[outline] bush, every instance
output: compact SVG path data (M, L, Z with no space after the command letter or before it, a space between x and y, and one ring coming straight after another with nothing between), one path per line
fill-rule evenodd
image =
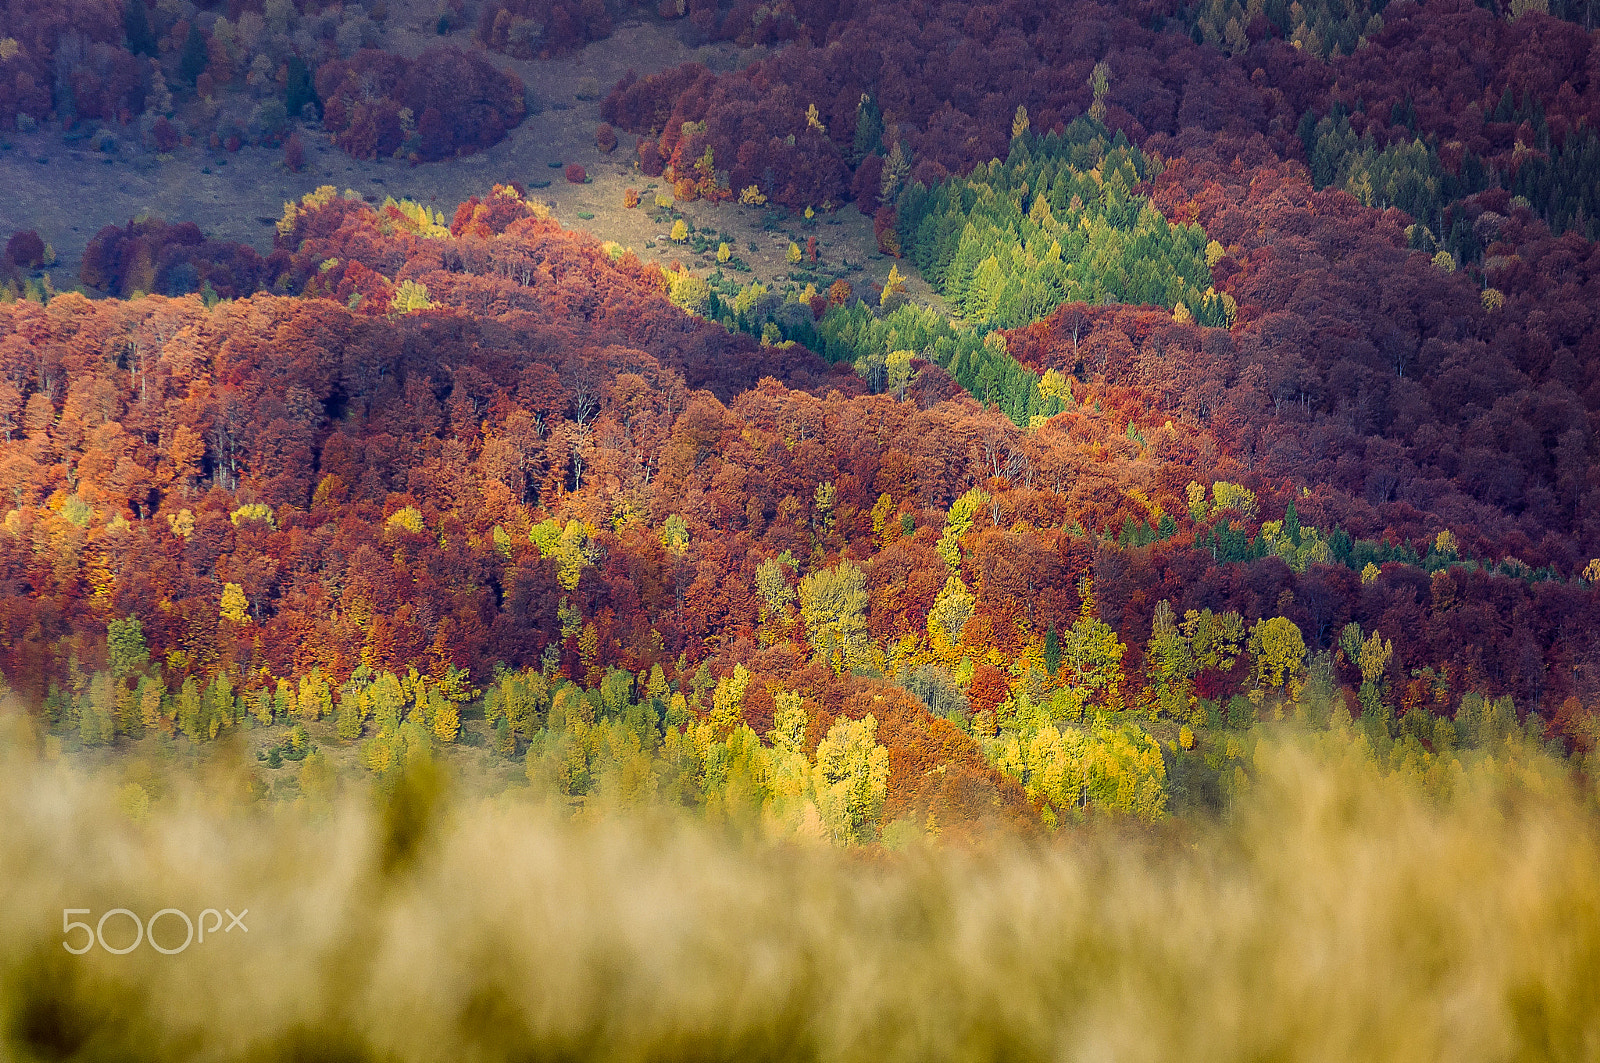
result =
M303 142L297 130L290 135L285 143L283 160L285 167L294 173L298 173L304 168L305 156Z
M582 184L586 182L587 178L586 169L580 164L574 163L568 165L565 169L565 177L568 182L574 184Z
M7 243L6 252L7 259L19 267L26 269L36 269L44 265L45 245L38 233L32 230L23 230L15 233Z
M601 123L596 129L596 143L599 150L603 153L609 154L617 148L618 140L614 128L608 123Z

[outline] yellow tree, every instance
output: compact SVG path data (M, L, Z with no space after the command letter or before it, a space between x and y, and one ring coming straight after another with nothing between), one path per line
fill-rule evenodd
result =
M839 674L870 661L871 645L866 619L869 600L864 572L846 559L832 568L820 570L804 578L800 585L801 614L810 642L818 660L828 664Z
M891 270L880 295L880 306L886 306L897 297L905 296L907 289L904 276L899 272L896 264L891 264Z
M953 503L947 515L944 531L935 549L950 568L959 571L960 563L959 541L971 528L979 509L990 500L990 495L978 488L971 488Z
M1306 649L1300 628L1284 616L1261 620L1251 628L1247 652L1252 656L1255 678L1259 688L1281 689L1289 684L1291 696L1297 693L1298 681L1303 672Z
M226 582L220 603L220 618L242 625L250 623L249 604L240 585Z
M837 842L844 844L870 842L876 838L886 794L889 765L888 750L876 741L877 720L871 714L859 720L838 719L818 746L814 782L817 806L827 832Z
M812 766L803 749L808 720L800 693L779 690L775 693L774 726L767 735L769 746L763 753L763 774L767 784L762 816L768 833L777 836L797 834L822 837L823 829L815 798Z
M926 627L929 635L929 647L935 658L946 664L952 663L957 655L957 646L963 628L975 609L976 600L958 575L951 574L929 610Z
M897 399L903 401L906 390L914 376L911 369L911 362L914 355L911 350L896 350L890 352L886 357L887 380L889 389L895 393Z

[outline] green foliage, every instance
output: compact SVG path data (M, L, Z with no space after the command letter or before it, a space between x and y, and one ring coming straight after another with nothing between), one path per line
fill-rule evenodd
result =
M1447 168L1439 156L1437 137L1420 138L1379 147L1371 135L1357 137L1341 107L1320 117L1309 111L1302 117L1298 132L1306 147L1313 184L1318 189L1332 187L1346 191L1368 207L1401 209L1417 222L1408 231L1411 247L1432 255L1445 250L1456 263L1477 262L1486 250L1469 223L1458 217L1444 225L1449 206L1463 198L1497 185L1509 189L1549 224L1555 235L1574 228L1589 240L1600 239L1600 136L1591 128L1579 127L1557 144L1553 143L1541 109L1529 99L1514 105L1507 96L1495 113L1495 121L1528 122L1535 127L1536 148L1507 173L1468 150L1457 165Z
M977 166L966 178L948 180L933 190L912 186L900 203L901 242L924 277L970 320L1013 329L1044 318L1063 302L1123 302L1194 308L1202 325L1227 325L1218 298L1206 298L1212 281L1204 253L1207 238L1197 225L1171 225L1134 188L1158 170L1136 147L1110 143L1102 126L1079 119L1064 134L1017 138L1007 162Z
M861 301L831 309L814 326L808 323L784 330L785 337L807 345L830 361L854 363L874 355L886 359L889 352L909 350L945 369L964 388L987 406L997 408L1018 426L1027 426L1033 416L1049 416L1066 408L1060 397L1042 393L1039 376L1009 355L1000 336L987 328L954 323L936 310L907 303L879 318Z
M131 615L125 619L109 621L107 627L107 657L111 675L119 680L143 670L149 665L150 657L143 634L141 622L138 617Z
M1306 649L1301 631L1293 622L1283 617L1261 619L1252 627L1248 647L1250 654L1254 661L1257 682L1263 687L1280 688L1296 679L1303 671Z
M882 151L882 140L884 132L884 125L882 115L875 101L868 94L862 94L858 103L856 114L856 122L850 155L851 164L856 165L869 154Z
M1048 722L1043 717L1034 717L983 742L986 753L997 768L1022 784L1029 798L1043 806L1047 822L1059 823L1063 819L1082 819L1089 810L1155 820L1165 816L1167 803L1165 766L1160 747L1148 733L1133 724L1113 724L1098 718L1088 730Z
M1080 584L1081 605L1079 616L1062 640L1062 661L1069 682L1087 695L1100 695L1113 705L1119 694L1121 675L1121 660L1127 650L1111 627L1099 619L1091 582L1086 578Z

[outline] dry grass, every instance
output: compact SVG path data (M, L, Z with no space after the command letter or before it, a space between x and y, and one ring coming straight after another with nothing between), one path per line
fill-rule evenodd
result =
M1484 784L1442 806L1359 765L1283 744L1262 755L1252 797L1228 825L1155 837L1093 831L1032 848L999 841L982 851L926 850L893 857L748 845L678 817L615 815L575 823L529 801L442 799L429 771L415 773L383 802L351 797L329 809L261 811L242 801L226 766L171 788L137 820L106 770L89 777L21 752L34 743L13 720L0 776L0 1058L102 1060L1086 1060L1578 1060L1600 1058L1600 843L1594 822L1557 780L1533 789ZM64 951L60 909L121 907L147 916L158 909L249 908L248 934L216 935L180 955ZM106 935L125 941L132 928L112 921ZM161 927L167 945L182 935L176 920Z

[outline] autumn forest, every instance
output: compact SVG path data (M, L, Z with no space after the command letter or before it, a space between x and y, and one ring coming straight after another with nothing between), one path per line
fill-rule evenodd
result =
M0 135L74 136L109 127L152 154L268 148L298 174L311 144L396 166L386 198L325 184L277 207L260 244L215 238L189 218L142 215L100 229L65 272L45 231L17 230L0 260L0 680L41 757L126 773L118 801L142 824L169 790L136 764L235 764L245 803L328 813L357 791L395 802L442 769L463 789L555 809L557 822L671 814L785 851L841 851L891 869L897 854L1007 846L1177 845L1300 808L1284 756L1353 771L1423 819L1484 795L1556 802L1592 842L1600 769L1600 46L1590 0L1072 0L446 1L431 5L280 0L0 0ZM408 199L404 174L489 152L541 105L516 71L596 50L643 23L754 61L644 69L601 87L590 156L548 174L486 170L479 192L458 205ZM582 187L586 165L628 168L619 217L654 213L666 254L597 237L546 202L552 179ZM763 274L706 217L795 226L785 264ZM1593 1012L1534 1018L1551 1056L1593 1059ZM871 237L843 244L841 218Z

